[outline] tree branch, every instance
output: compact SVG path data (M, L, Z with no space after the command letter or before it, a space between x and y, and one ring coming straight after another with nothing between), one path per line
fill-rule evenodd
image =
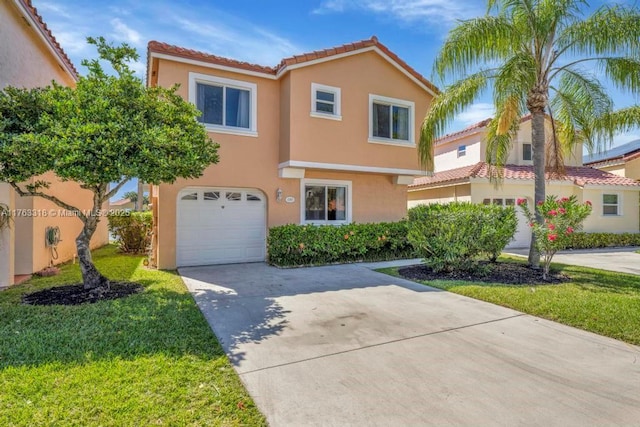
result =
M40 197L45 199L68 211L73 212L77 216L84 222L87 222L87 217L81 210L62 201L56 197L49 195L45 193L34 191L26 191L19 187L19 185L14 182L8 182L13 187L17 194L24 198L25 196L32 197Z
M116 185L112 190L107 193L105 197L107 200L114 196L126 183L130 181L131 178L127 178L125 179Z

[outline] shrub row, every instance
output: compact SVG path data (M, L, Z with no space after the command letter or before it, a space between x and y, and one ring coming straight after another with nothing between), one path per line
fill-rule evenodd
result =
M583 249L596 248L613 247L636 246L640 246L640 233L622 233L618 234L614 233L589 233L581 232L579 233L574 233L572 236L568 247L574 249Z
M327 264L343 262L374 261L408 258L415 257L414 252L407 239L407 221L391 223L350 224L339 226L291 225L279 226L271 228L268 237L268 258L270 264L278 266L294 266Z
M409 210L409 228L408 239L420 256L425 259L425 263L435 271L450 271L454 269L470 270L476 267L478 258L484 255L494 262L516 232L517 220L514 207L502 207L494 205L483 205L464 202L455 202L447 204L420 205Z
M119 249L125 253L145 253L151 242L151 235L153 219L150 211L145 212L131 212L127 215L108 215L108 227L111 234L115 236Z

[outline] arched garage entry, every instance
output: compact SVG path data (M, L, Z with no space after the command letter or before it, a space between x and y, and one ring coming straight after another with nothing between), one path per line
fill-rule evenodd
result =
M262 262L266 258L266 196L258 189L248 189L208 187L188 187L178 192L176 227L176 262L178 266L188 266L252 262Z

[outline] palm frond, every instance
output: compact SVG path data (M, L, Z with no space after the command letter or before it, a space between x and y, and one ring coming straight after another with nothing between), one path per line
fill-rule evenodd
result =
M604 58L599 61L606 75L617 88L627 91L634 95L640 94L640 60L629 57L620 57L616 58Z
M488 72L483 71L472 75L454 85L447 88L435 97L422 123L418 150L421 163L429 170L433 170L433 148L436 140L443 135L447 127L457 114L461 112L473 102L487 87L488 76Z
M616 133L628 132L637 129L640 125L640 105L634 105L629 107L610 112L601 116L591 124L593 136L589 138L585 138L585 143L589 153L606 148L611 143L612 138L607 139L599 138L600 135L612 135Z
M490 179L495 184L499 184L502 180L502 174L518 130L520 126L522 114L524 113L525 107L522 96L518 94L514 94L511 98L506 99L504 103L497 105L496 117L490 122L487 128L487 133L485 137L486 147L485 158L490 167Z
M518 37L517 31L505 17L485 16L461 22L463 23L451 30L441 50L434 63L434 75L444 82L445 76L455 80L460 77L466 75L471 68L507 57L513 50L514 42Z

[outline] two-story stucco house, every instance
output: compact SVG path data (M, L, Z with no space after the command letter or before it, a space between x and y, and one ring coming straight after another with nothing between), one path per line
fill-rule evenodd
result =
M4 231L0 237L0 288L13 284L16 276L27 276L48 266L51 261L58 263L71 259L76 252L75 239L82 227L81 221L73 217L61 218L47 214L58 211L59 207L42 198L18 197L7 183L0 182L0 202L8 206L15 215L11 229ZM31 88L49 86L53 80L63 85L75 86L78 76L76 69L29 0L2 0L0 4L0 88L10 86ZM38 178L51 182L50 193L75 206L83 209L92 207L92 193L71 182L61 182L51 173ZM101 222L92 240L92 247L100 246L109 242L106 220ZM61 240L55 249L46 245L45 234L49 227L59 227Z
M517 198L525 198L532 202L534 194L534 180L531 143L531 117L525 116L522 121L504 170L504 180L497 188L490 180L490 170L485 161L486 144L484 140L487 131L488 119L473 125L461 131L447 135L436 141L434 156L435 162L434 176L417 178L408 188L408 206L432 203L445 203L453 201L469 201L475 203L493 203L503 205L515 205ZM566 166L564 176L547 177L546 194L562 197L574 195L581 201L591 201L594 210L584 223L584 232L638 232L640 182L582 165L582 147L577 145L573 153L564 154L564 162ZM530 230L521 210L517 209L519 222L517 232L509 247L528 247L531 237Z
M179 83L181 95L195 104L203 113L199 120L206 125L212 139L220 144L220 163L207 168L202 177L153 187L151 193L155 222L154 260L159 268L205 264L265 261L268 227L285 224L333 224L400 220L405 215L407 186L417 176L425 175L419 164L416 146L421 121L438 89L373 37L367 40L283 59L277 67L256 65L152 41L148 46L148 81L150 85L170 86Z

